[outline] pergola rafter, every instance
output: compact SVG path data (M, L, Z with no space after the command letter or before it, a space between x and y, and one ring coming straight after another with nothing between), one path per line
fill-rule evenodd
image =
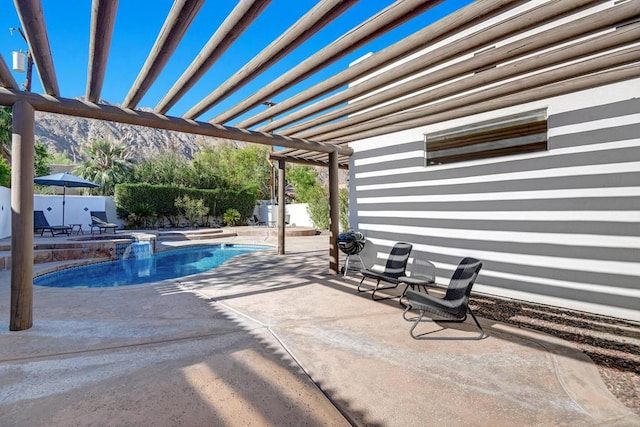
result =
M214 123L225 123L235 118L297 83L331 64L377 36L382 31L387 31L435 6L444 0L400 0L352 29L318 52L253 94L242 102L210 120Z
M237 124L238 127L251 127L331 92L357 79L379 70L386 66L427 46L428 43L435 43L456 30L463 29L494 14L522 3L522 0L479 0L429 26L384 49L370 57L328 78L312 87L290 97L274 106L267 111L261 112ZM271 131L280 127L280 122L275 121L259 128L264 131ZM289 115L293 121L298 120L298 116Z
M548 51L497 67L492 54L516 53L518 47L529 47L537 41L527 39L513 43L519 46L506 45L500 52L490 52L459 63L449 68L437 71L371 96L363 101L354 103L312 120L310 122L327 123L339 118L346 117L353 113L399 98L404 94L415 93L421 89L425 91L405 99L323 126L317 126L301 132L288 132L284 134L307 138L316 137L323 140L334 131L351 128L355 125L411 109L432 102L494 83L520 77L533 72L609 51L601 56L620 57L618 51L610 51L640 41L640 22L587 41L580 40L570 45L564 45ZM444 81L452 81L452 76L441 77L448 74L458 77L464 76L466 72L470 73L468 77L459 79L436 88L431 86ZM630 49L628 57L631 61L640 59L637 55L638 47ZM494 67L477 73L472 72L490 65ZM561 80L563 73L559 70L548 75L555 74ZM558 27L557 34L564 34L563 27ZM532 78L526 78L529 83L537 82ZM512 59L506 56L502 62ZM612 59L611 66L617 61Z
M39 0L14 0L15 7L20 19L23 30L29 46L29 49L33 58L44 89L46 93L53 96L57 96L60 94L54 66L41 3Z
M118 4L118 0L93 0L92 6L91 29L89 51L89 60L87 76L87 86L85 98L91 102L98 102L99 100L104 80L113 32Z
M383 73L346 89L277 120L260 129L263 130L274 130L303 119L325 110L353 100L379 89L415 75L437 65L491 45L504 38L520 34L537 25L541 25L558 16L586 5L600 2L600 0L559 1L555 0L511 17L510 18L461 38L440 48L405 63L389 72ZM286 129L279 132L285 135L294 132Z
M171 57L188 28L204 3L204 0L176 0L173 5L165 22L143 67L122 104L123 108L135 108L156 79L164 67Z
M338 146L354 141L431 124L499 109L556 96L640 77L640 59L637 49L633 54L636 58L630 61L628 56L624 62L634 62L631 64L612 69L612 64L607 62L609 58L602 59L596 63L583 64L583 73L575 72L583 75L567 80L529 88L523 88L516 85L501 88L509 93L503 96L495 97L489 92L483 92L465 102L458 100L460 105L456 107L451 104L446 106L440 105L435 105L383 118L378 121L378 126L362 126L347 135L340 137L333 137L332 142ZM605 70L597 73L597 69Z
M252 80L265 70L299 46L305 41L356 3L357 0L327 0L318 4L279 37L245 65L245 66L184 114L184 118L197 118L217 103L224 99Z
M18 85L3 57L0 54L0 85L7 88L12 89L18 89Z
M164 115L215 63L233 43L251 24L262 12L272 0L241 0L209 40L205 46L178 80L157 105L155 111Z

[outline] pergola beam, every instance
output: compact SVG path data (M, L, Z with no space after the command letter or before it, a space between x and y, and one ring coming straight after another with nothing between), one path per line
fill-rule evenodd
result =
M93 0L92 5L92 11L90 37L88 70L87 76L86 99L91 102L96 102L99 100L103 85L115 21L116 13L118 5L118 0Z
M41 2L38 0L14 0L14 4L22 25L29 47L29 51L34 59L43 88L48 95L57 96L60 94L54 66Z
M18 85L11 72L2 55L0 53L0 85L7 88L12 89L19 89Z
M429 68L495 43L499 40L516 35L571 11L602 0L585 0L565 1L554 0L513 16L491 26L480 30L395 67L390 71L373 77L274 121L268 125L259 129L264 131L277 129L354 99L376 90L410 77ZM293 133L288 128L278 133L285 134Z
M160 114L164 114L181 99L188 90L194 86L235 41L252 23L262 12L272 0L241 0L212 36L205 46L178 80L157 105L155 111Z
M149 89L171 57L188 28L204 3L204 0L175 0L174 3L145 63L124 101L122 105L125 108L136 108L139 102Z
M61 98L0 88L0 105L12 105L20 100L24 100L33 106L36 110L92 119L104 120L174 131L255 143L266 145L287 147L312 151L329 152L336 150L334 145L254 131L161 115L151 112L127 109L115 106L102 104L96 104L76 99ZM347 147L340 147L339 154L350 156L354 151Z
M281 155L274 153L269 156L269 160L285 160L286 162L306 165L313 166L328 167L328 161L314 160L307 158L303 158L292 156L285 155ZM339 168L345 170L349 170L348 164L340 163L339 161ZM324 155L326 158L326 153Z
M428 125L482 113L549 98L640 77L640 62L631 65L610 69L614 66L610 64L604 65L606 71L584 75L570 80L556 82L543 86L520 90L516 90L507 95L499 97L494 97L487 91L482 93L482 97L466 97L470 102L461 102L458 107L448 106L453 109L442 110L441 105L436 105L422 109L385 118L375 127L368 129L359 128L353 133L333 142L341 144Z
M312 36L358 1L356 0L327 0L319 3L242 68L197 104L184 114L185 118L193 119L198 117L215 105L245 85Z
M393 63L403 57L420 50L442 39L456 31L465 28L483 20L492 15L521 3L523 0L478 0L467 6L384 49L363 61L357 63L335 75L279 103L268 110L257 114L240 122L237 126L248 128L299 106L311 100L329 93L344 86L350 82ZM268 131L282 127L271 123L259 129L264 131Z
M408 20L441 3L444 0L398 0L387 8L355 27L278 78L262 88L241 102L215 117L210 121L216 123L225 123L252 109L267 100L338 60L364 44L380 36Z
M482 56L458 63L374 95L360 102L349 105L319 117L318 122L326 123L392 100L414 93L415 95L387 105L323 126L319 126L300 132L291 133L290 135L303 138L322 137L334 131L351 128L357 124L407 110L432 102L491 84L519 77L525 79L530 77L522 77L528 73L566 63L636 42L640 39L640 22L597 37L586 42L582 40L569 46L564 45L551 51L547 50L534 56L483 71L452 82L451 74L457 77L478 69L479 63L494 63L492 59L485 61L478 61ZM451 81L445 85L420 93L416 93L442 81ZM514 52L513 45L507 45L503 52ZM554 82L554 72L548 72L549 78ZM560 76L566 71L560 68L557 72ZM522 46L527 46L530 41L523 40Z

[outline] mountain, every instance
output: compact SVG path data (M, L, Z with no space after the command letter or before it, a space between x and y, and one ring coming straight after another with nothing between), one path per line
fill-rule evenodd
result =
M35 140L43 143L52 151L64 153L75 163L80 162L82 157L81 147L97 139L107 139L130 146L135 157L142 158L148 158L157 153L169 150L181 152L190 159L202 144L215 144L219 139L214 138L146 127L118 123L42 112L36 112L35 121ZM245 143L237 143L241 146Z

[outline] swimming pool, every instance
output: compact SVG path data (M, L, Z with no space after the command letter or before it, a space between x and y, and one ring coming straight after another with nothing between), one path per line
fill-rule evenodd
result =
M124 286L148 283L200 273L217 267L234 256L260 250L270 249L266 246L242 245L219 245L195 246L165 251L141 259L129 259L99 263L69 268L35 277L33 283L39 286L75 288L91 288Z

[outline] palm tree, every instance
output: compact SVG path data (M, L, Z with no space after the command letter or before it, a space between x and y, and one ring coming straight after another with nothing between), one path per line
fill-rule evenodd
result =
M98 193L104 195L113 195L116 184L121 182L131 173L133 166L133 162L130 156L130 151L123 144L117 144L105 139L99 139L92 142L82 150L85 157L84 163L78 168L74 172L83 178L92 181L102 186L94 190Z

